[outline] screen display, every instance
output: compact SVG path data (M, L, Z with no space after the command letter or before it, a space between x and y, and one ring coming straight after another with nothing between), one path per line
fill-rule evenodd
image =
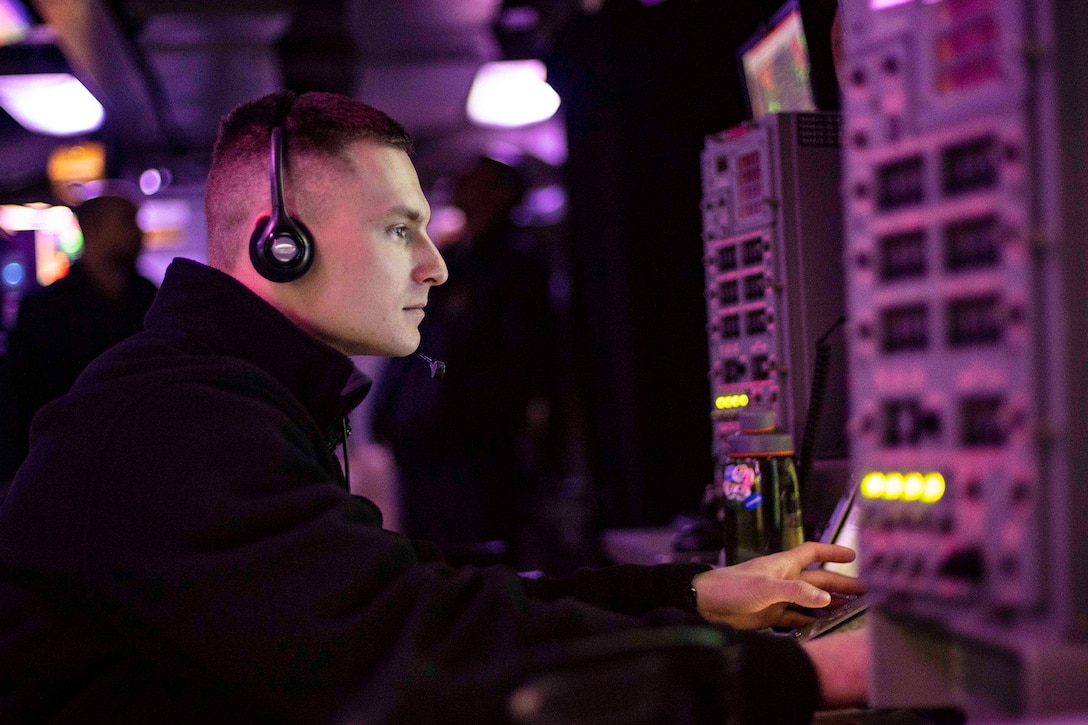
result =
M766 29L756 34L741 49L739 55L749 102L753 118L758 118L768 113L815 110L816 106L810 81L810 68L801 14L796 2L790 2L779 11Z
M850 510L838 531L830 543L832 543L850 548L857 552L859 533L859 508L851 503ZM823 569L855 577L859 576L859 564L857 558L853 561L845 564L835 563L824 563Z

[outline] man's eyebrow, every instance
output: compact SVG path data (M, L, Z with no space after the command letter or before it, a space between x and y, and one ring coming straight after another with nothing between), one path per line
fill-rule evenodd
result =
M424 218L423 212L417 208L404 205L398 205L391 208L388 213L388 216L403 218L411 222L420 223Z

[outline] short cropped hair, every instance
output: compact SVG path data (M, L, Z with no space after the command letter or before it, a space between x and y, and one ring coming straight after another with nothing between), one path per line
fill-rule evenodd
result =
M342 95L323 92L310 92L297 95L290 91L279 91L236 107L221 122L206 183L205 205L208 227L208 261L212 266L229 271L250 239L253 207L262 202L267 208L269 196L269 159L272 127L283 126L285 144L284 175L302 158L337 159L353 144L366 140L400 149L410 154L412 150L411 138L402 126L384 113L366 104Z
M139 208L135 202L125 196L111 195L103 195L90 198L73 208L73 213L85 238L90 237L97 237L104 223L119 211L134 212Z

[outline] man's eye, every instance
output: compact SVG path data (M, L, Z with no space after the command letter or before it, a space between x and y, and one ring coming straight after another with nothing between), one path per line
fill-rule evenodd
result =
M393 227L392 232L394 235L403 239L407 239L409 235L410 231L408 227L404 225L400 225Z

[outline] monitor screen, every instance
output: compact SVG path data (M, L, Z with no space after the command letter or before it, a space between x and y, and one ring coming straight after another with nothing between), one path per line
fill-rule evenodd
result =
M768 113L817 110L810 79L810 65L800 9L797 0L791 0L776 13L772 20L744 44L738 52L747 97L752 117L758 118Z
M835 535L831 538L830 543L845 546L857 552L858 548L860 521L860 512L857 506L851 501L845 516ZM839 563L825 563L822 568L826 570L857 577L860 573L858 559L845 564Z

